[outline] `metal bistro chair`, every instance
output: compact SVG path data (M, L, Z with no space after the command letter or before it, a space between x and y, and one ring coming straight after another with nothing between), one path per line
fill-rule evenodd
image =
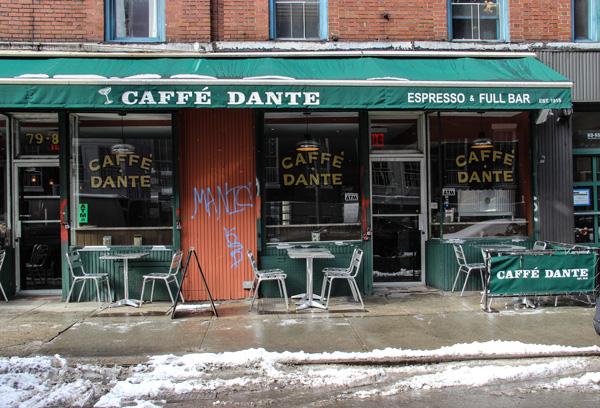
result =
M289 306L285 280L287 276L282 269L278 269L258 270L258 268L253 253L247 249L246 251L252 267L254 275L254 279L251 291L252 298L249 311L251 311L258 292L259 286L262 281L276 280L278 283L280 293L284 298L287 312L289 312Z
M140 299L140 307L143 303L145 285L147 280L152 280L152 285L150 301L151 303L153 299L154 285L157 280L162 280L165 282L172 304L175 305L175 299L172 294L170 287L170 283L175 282L177 287L177 291L180 295L182 302L185 303L182 292L180 294L179 287L180 289L178 278L177 276L181 268L183 253L182 251L177 251L173 255L169 269L167 273L153 273L143 276L143 281Z
M472 270L479 270L481 275L482 285L485 288L483 271L486 269L485 263L467 263L464 253L462 245L458 244L453 244L454 250L459 267L454 283L452 290L454 292L458 279L461 273L466 273L465 281L461 293L462 297L467 284L469 276Z
M0 253L0 277L3 264L5 257L5 250L1 250ZM7 303L8 301L8 300L2 285L1 280L0 282L0 289L4 298Z
M329 288L327 296L327 301L325 306L327 309L331 295L331 290L334 279L346 279L348 282L355 301L360 302L363 309L365 309L363 301L357 284L355 279L359 271L363 255L363 250L356 248L354 251L349 267L345 268L323 268L323 284L321 294L321 300L324 299L325 292L328 282L329 284Z
M77 282L82 282L82 284L77 301L79 302L84 288L87 281L94 280L96 287L96 294L99 306L101 306L101 301L99 287L99 282L106 282L109 300L112 304L112 299L109 281L108 274L104 273L90 274L86 273L84 269L80 254L77 251L72 253L66 253L66 256L70 272L72 279L72 283L66 300L65 307L68 305L73 290ZM79 275L75 273L75 270L79 270L81 274Z
M532 249L535 251L536 250L545 250L547 246L547 243L542 241L536 241L534 244Z
M31 256L30 261L26 263L26 269L27 269L29 278L30 278L34 288L37 288L36 279L40 280L40 284L46 284L46 260L49 253L49 249L47 245L37 244L33 248Z

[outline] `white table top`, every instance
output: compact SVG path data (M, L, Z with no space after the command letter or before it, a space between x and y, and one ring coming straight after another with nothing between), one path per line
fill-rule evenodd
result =
M130 259L139 259L145 256L149 255L149 253L145 252L143 253L118 253L103 255L99 257L99 259L108 260Z
M523 246L522 246L507 244L491 244L487 245L483 244L485 245L474 245L475 248L479 248L485 251L493 252L512 251L524 251L529 249Z
M288 248L287 251L289 257L294 259L297 258L333 258L335 257L328 249L319 247L314 247L310 248Z

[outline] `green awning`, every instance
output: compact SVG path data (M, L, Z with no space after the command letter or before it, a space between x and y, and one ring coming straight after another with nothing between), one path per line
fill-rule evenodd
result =
M0 58L0 109L120 109L133 108L156 109L175 109L187 107L208 108L233 108L364 109L457 110L517 110L570 108L572 82L531 57L483 58L464 57L418 58L355 57L335 58L266 57L246 58L209 57L201 58L109 58L42 58Z

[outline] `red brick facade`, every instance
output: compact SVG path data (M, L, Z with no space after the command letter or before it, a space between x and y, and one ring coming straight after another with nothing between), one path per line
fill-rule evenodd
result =
M13 42L26 41L55 42L100 42L104 40L104 0L13 0L0 2L0 41L9 41Z
M328 1L329 38L345 41L439 41L447 39L447 17L446 2L442 0L405 1L399 0L366 0L358 2L341 0Z
M398 0L365 0L361 1L331 0L328 4L328 40L344 42L379 41L446 41L448 37L447 0L402 1ZM13 0L0 3L0 41L19 42L104 42L104 0ZM170 0L165 2L166 43L205 43L213 41L269 41L269 1L231 0ZM571 42L571 0L510 0L509 5L510 42L535 42Z
M210 1L204 0L181 0L173 1L165 0L165 25L166 41L169 43L184 43L207 42L211 42L211 31L210 26L211 22Z
M533 41L556 42L568 42L572 40L572 24L571 1L559 0L561 1L545 0L534 1L532 0L511 0L509 3L510 23L510 38L511 42L529 42Z

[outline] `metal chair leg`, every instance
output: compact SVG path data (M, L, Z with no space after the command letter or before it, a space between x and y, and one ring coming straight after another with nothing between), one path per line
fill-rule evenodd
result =
M169 285L168 281L165 278L165 283L167 287L168 292L172 303L174 306L175 302L174 299L172 295L172 292Z
M285 302L287 312L289 312L289 304L287 292L285 284L286 283L281 280L280 282L283 289L283 294Z
M141 306L143 302L144 294L146 279L143 279L143 283L141 291L140 300L139 306Z
M460 266L456 276L451 292L454 292L458 279L461 274L462 270L462 266L461 268Z
M82 281L83 283L81 288L79 294L77 302L80 302L80 299L84 288L86 283L87 283L87 279L83 279Z
M173 280L175 281L177 288L177 293L179 293L182 303L185 303L185 300L184 300L182 291L180 290L181 288L177 280L178 279Z
M94 279L94 280L96 287L97 300L99 305L98 307L100 308L101 306L101 301L99 287L99 283L97 279Z
M108 294L109 299L109 303L112 303L112 296L111 292L110 287L108 276L106 278Z
M331 291L333 284L334 277L330 277L329 286L329 288L327 296L327 303L326 301L325 309L328 309L328 305L330 300L331 295Z
M75 284L76 281L74 280L71 285L68 295L66 299L65 308L66 308L69 302L69 300L73 291Z
M462 298L465 289L468 282L468 278L469 278L471 270L470 272L470 269L467 273L464 284L462 289L460 297L461 296Z
M327 286L328 277L325 275L324 274L322 287L321 294L321 301L323 301L325 297L325 294Z
M249 310L250 311L252 310L253 304L256 297L261 280L259 279L257 282L256 286L254 290L254 293Z

